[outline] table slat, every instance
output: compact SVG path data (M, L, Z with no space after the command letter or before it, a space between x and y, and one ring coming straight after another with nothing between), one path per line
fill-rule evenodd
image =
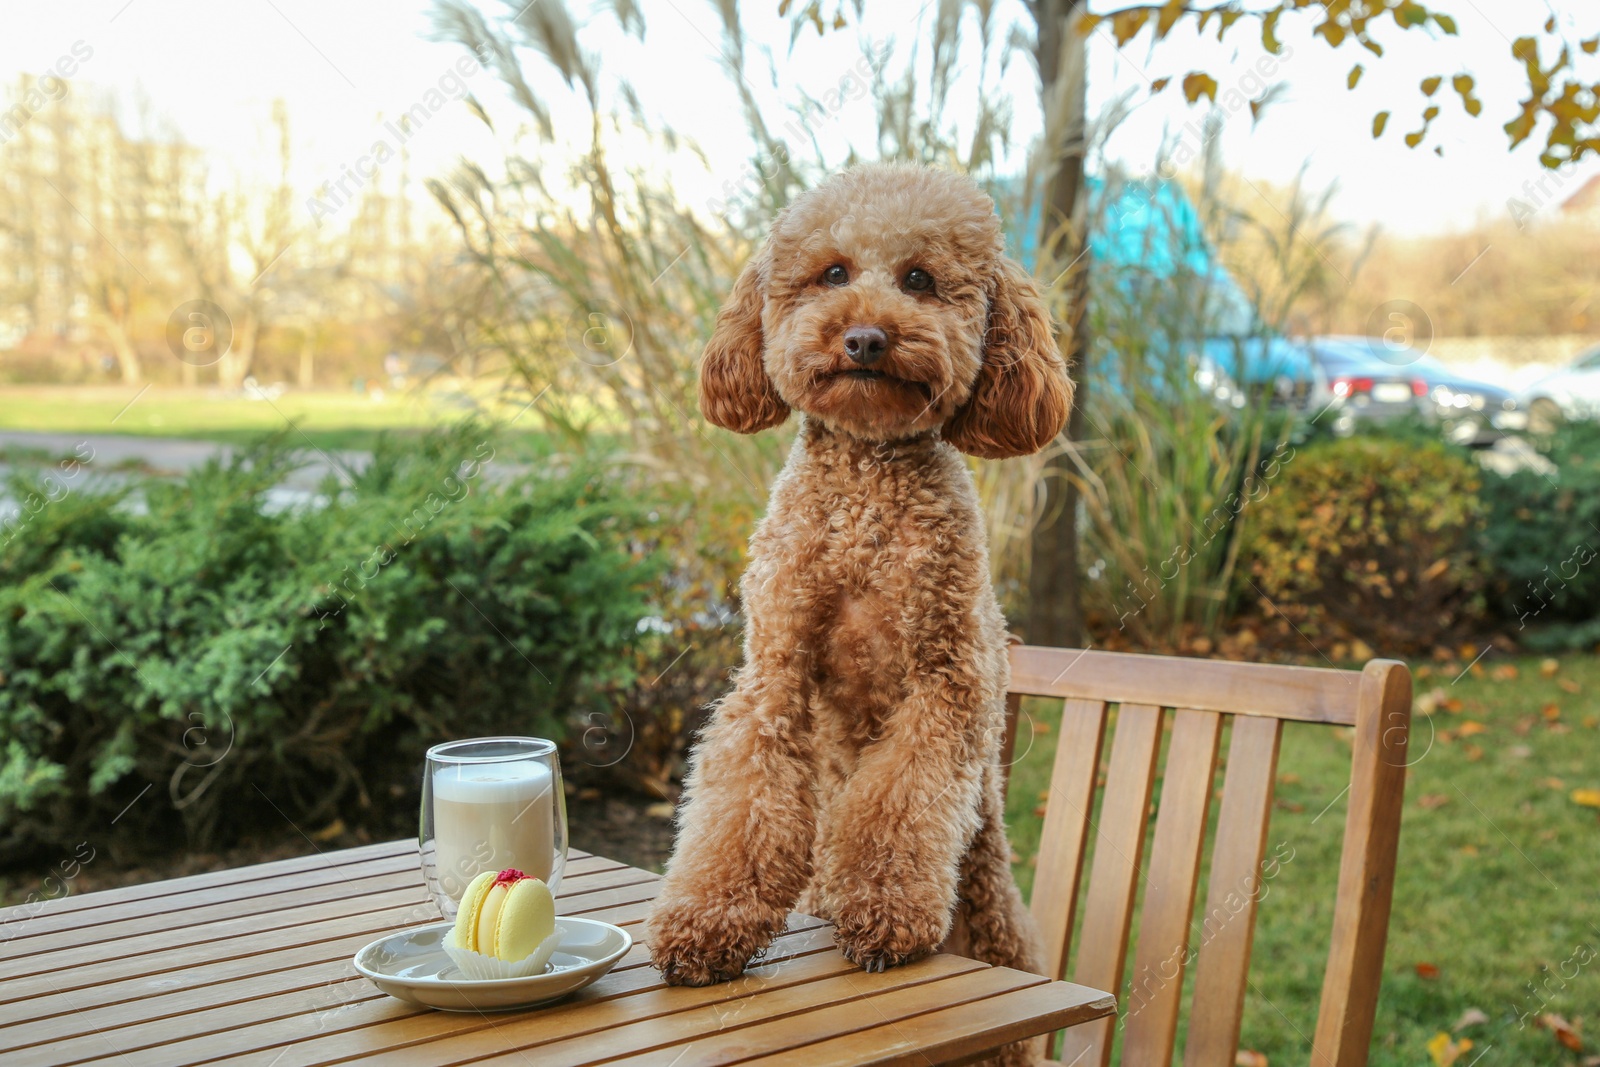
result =
M843 1002L825 1005L814 1010L737 1029L721 1028L678 1046L607 1062L609 1067L643 1067L648 1064L670 1062L678 1055L677 1065L694 1064L707 1066L747 1062L755 1055L804 1067L817 1063L812 1051L822 1042L843 1046L832 1050L847 1064L867 1063L850 1047L878 1029L894 1032L917 1015L956 1005L970 1016L988 1015L992 998L1028 985L1047 983L1044 977L1004 968L981 967L957 970L921 981L896 983L887 988L861 980L869 976L847 976L839 980ZM509 1063L510 1056L500 1056L485 1063ZM902 1039L897 1043L903 1048L915 1047L912 1042ZM882 1044L882 1038L865 1038L870 1044ZM954 960L960 957L934 957Z
M875 1067L967 1062L990 1055L996 1047L1053 1030L1086 1022L1116 1012L1116 1001L1110 994L1064 982L1033 984L987 998L978 1003L946 1007L842 1037L807 1045L790 1052L743 1061L768 1067L859 1067L866 1064Z

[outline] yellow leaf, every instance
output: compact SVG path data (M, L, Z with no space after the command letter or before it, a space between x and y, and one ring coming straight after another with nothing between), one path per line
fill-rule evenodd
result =
M1114 35L1116 43L1119 47L1138 34L1148 19L1149 13L1148 9L1132 9L1117 12L1112 18Z
M1473 720L1467 720L1462 723L1457 732L1459 736L1465 737L1477 735L1486 732L1486 727L1483 723Z
M1165 77L1154 80L1151 84L1150 90L1153 95L1160 92L1166 88L1170 81L1170 78Z
M1191 104L1197 102L1199 97L1204 95L1214 103L1218 86L1215 79L1208 75L1200 72L1192 72L1183 78L1182 87L1186 98Z
M1600 789L1582 788L1571 791L1570 798L1573 802L1582 806L1600 808Z
M1277 54L1281 51L1281 44L1275 35L1276 24L1283 8L1274 8L1262 16L1262 39L1263 45L1270 53Z
M1432 76L1424 79L1421 83L1421 88L1424 94L1431 97L1437 91L1442 80L1440 76Z
M1580 48L1587 54L1593 55L1600 51L1600 35L1580 42Z
M1159 13L1156 30L1156 36L1158 40L1164 38L1174 24L1183 13L1186 6L1186 0L1168 0Z
M1374 139L1381 137L1390 116L1390 112L1384 111L1378 113L1374 116L1372 130Z
M1085 14L1078 20L1076 28L1079 36L1087 36L1093 32L1104 19L1103 15Z
M1347 88L1354 89L1362 76L1363 68L1359 63L1350 70L1347 80Z
M1463 1038L1459 1041L1453 1041L1447 1032L1439 1031L1427 1044L1427 1049L1436 1067L1452 1067L1461 1056L1473 1047L1471 1040Z

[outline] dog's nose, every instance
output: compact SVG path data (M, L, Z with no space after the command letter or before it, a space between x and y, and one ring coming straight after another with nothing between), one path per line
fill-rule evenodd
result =
M844 333L844 345L847 355L860 365L869 367L879 361L888 350L889 340L884 330L875 326L852 326Z

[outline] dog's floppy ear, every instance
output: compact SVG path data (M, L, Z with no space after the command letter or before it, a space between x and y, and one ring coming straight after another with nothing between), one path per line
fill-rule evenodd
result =
M790 412L764 369L762 315L772 255L770 240L741 272L730 296L719 313L714 331L705 349L700 369L699 398L701 413L715 425L741 434L752 434L783 422Z
M1035 282L1016 262L1001 256L991 283L983 359L971 396L944 427L943 438L963 452L980 458L1001 459L1031 454L1043 448L1063 429L1074 391L1055 343L1050 320Z

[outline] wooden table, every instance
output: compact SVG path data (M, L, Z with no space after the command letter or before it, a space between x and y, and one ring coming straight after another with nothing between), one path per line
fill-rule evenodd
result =
M1114 1000L1102 992L944 954L873 976L841 957L824 922L796 914L762 963L735 982L699 989L665 987L638 944L601 980L555 1006L509 1014L458 1014L421 1009L384 995L353 970L350 958L360 947L391 930L440 918L424 890L414 841L400 841L66 898L33 910L0 910L0 1003L0 1064L107 1064L134 1067L223 1062L285 1067L369 1059L431 1066L460 1063L691 1065L752 1062L797 1065L966 1062L1003 1043L1113 1014ZM628 928L636 939L660 876L574 850L557 898L559 912L595 917Z

